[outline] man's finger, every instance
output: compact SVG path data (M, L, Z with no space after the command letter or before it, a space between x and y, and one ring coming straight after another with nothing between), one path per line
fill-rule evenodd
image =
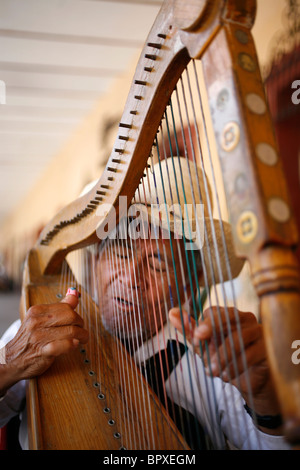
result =
M180 311L180 309L176 307L177 308L172 308L169 312L169 317L171 322L176 329L181 333L186 335L187 340L191 342L193 337L193 333L195 326L195 320L190 316L184 310Z
M237 329L241 326L253 326L257 324L257 320L253 314L249 312L244 312L236 311L234 308L212 307L204 311L204 320L198 323L200 324L195 331L195 339L203 340L207 340L211 338L213 333L219 337L222 335L226 336Z
M65 298L60 301L63 303L68 303L74 310L77 306L79 301L80 295L79 291L74 287L69 287L71 288L68 288Z
M43 347L42 352L43 356L48 357L57 357L63 354L65 354L76 348L78 346L79 342L78 340L74 338L73 339L69 339L63 338L65 339L61 339L51 342L48 343Z

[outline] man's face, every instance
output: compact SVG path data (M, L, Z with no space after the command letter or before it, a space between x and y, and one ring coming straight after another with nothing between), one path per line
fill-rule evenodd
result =
M142 239L132 240L128 238L127 240L109 240L101 253L97 266L100 283L100 304L103 324L110 333L125 339L136 339L144 340L156 334L162 327L165 322L170 308L178 304L178 298L176 286L176 279L180 297L183 302L184 280L181 274L180 266L185 264L184 259L185 257L182 240L171 240L172 248L169 240L157 239ZM179 263L181 255L183 263ZM174 269L174 262L176 267L176 276Z

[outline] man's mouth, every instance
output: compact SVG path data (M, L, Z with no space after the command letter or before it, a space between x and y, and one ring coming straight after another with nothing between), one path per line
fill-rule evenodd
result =
M116 296L118 297L114 297L114 299L118 305L122 307L123 308L128 308L132 309L134 305L133 304L133 303L124 298L120 297Z

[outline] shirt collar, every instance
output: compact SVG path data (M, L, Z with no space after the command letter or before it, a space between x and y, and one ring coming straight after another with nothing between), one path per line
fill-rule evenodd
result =
M169 338L170 339L178 340L180 343L184 344L184 338L182 334L176 330L174 326L168 321L161 330L157 334L146 341L135 351L134 355L134 359L137 364L141 365L147 361L151 357L156 354L160 350L166 349Z

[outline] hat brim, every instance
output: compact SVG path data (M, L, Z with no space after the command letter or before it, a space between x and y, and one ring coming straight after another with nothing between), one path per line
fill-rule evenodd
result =
M169 239L172 232L174 239L185 239L185 249L190 250L199 250L202 263L202 271L198 278L205 284L212 285L228 281L237 277L243 268L244 263L244 259L238 258L235 254L231 226L227 221L213 219L206 217L199 219L192 218L187 220L169 212L166 217L160 210L147 207L143 204L135 204L135 211L138 211L144 222L151 224L156 229L156 237L158 233L157 228L161 228L163 232L159 235Z

